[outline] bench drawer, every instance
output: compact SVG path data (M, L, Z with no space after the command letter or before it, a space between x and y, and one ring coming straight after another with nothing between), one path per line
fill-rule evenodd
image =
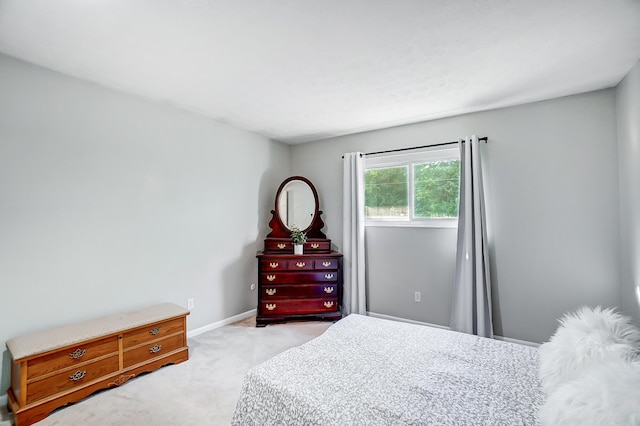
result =
M116 335L108 338L85 344L81 343L76 346L65 348L47 355L32 359L28 361L27 380L28 380L78 364L113 353L117 354L118 350L118 340Z
M123 334L123 346L125 350L145 342L153 341L168 335L178 332L184 332L184 318L178 318L171 320L152 324Z
M144 344L138 347L127 350L124 351L124 369L132 366L166 354L179 348L184 347L184 334L179 334L174 336L161 340Z
M115 355L81 366L63 371L46 378L40 379L27 384L27 403L29 403L84 384L93 380L118 371L119 367L119 357L117 353Z

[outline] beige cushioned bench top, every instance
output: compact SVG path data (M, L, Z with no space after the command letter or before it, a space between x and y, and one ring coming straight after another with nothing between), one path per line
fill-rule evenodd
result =
M9 340L6 345L10 352L14 361L77 343L107 335L118 333L125 330L170 318L187 314L188 310L176 304L165 303L129 312L120 313L63 326L43 330L20 336Z

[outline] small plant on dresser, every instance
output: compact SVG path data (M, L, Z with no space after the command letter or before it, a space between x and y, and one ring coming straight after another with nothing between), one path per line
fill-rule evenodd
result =
M302 245L303 244L307 241L307 237L305 232L302 231L299 227L295 226L291 228L291 238L294 244L298 245Z
M295 226L291 228L291 238L294 245L294 254L303 254L303 247L307 239L306 233L302 231L299 227Z

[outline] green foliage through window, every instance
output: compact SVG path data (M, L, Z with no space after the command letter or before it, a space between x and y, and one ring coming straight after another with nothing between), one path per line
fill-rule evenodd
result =
M397 217L407 216L408 210L408 166L401 166L399 167L393 167L369 169L365 173L365 215L368 217Z
M460 167L460 159L444 159L414 163L410 162L400 165L388 167L370 167L365 172L365 216L369 218L390 218L403 219L457 218L458 214Z
M413 165L414 181L414 216L422 218L454 218L458 216L460 160L447 160Z

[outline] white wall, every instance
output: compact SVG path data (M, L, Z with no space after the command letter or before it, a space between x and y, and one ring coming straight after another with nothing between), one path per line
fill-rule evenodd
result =
M584 304L620 305L620 280L624 280L622 308L638 320L640 310L632 295L640 278L640 197L635 189L640 183L639 103L640 65L636 66L616 91L610 90L304 144L292 148L205 118L112 91L0 55L0 322L0 341L29 331L165 301L186 305L186 298L195 298L196 308L188 319L191 330L256 307L254 294L247 290L256 273L255 252L261 247L278 185L287 176L298 174L308 177L317 187L327 235L340 247L342 243L342 153L352 151L374 151L446 141L471 133L489 136L491 142L483 148L494 283L494 305L497 333L512 338L541 342L554 331L558 315ZM447 326L454 264L455 229L368 229L370 311ZM9 359L5 350L0 371L0 399L9 385ZM619 134L621 197L618 201L616 126ZM619 267L620 245L618 216L622 217L622 279ZM413 303L413 291L422 291L423 303Z
M26 332L162 302L172 302L185 306L188 298L195 298L195 307L188 319L188 329L194 329L255 308L256 296L248 290L257 273L255 254L265 236L276 187L289 175L289 149L286 145L177 109L121 94L0 55L0 343ZM9 356L3 351L0 375L0 398L9 386Z
M489 143L483 147L493 283L494 324L497 335L541 343L555 331L558 316L583 304L611 306L619 305L620 280L619 263L619 214L615 98L613 89L564 98L319 141L292 147L292 173L307 176L318 189L328 237L340 246L342 241L342 165L341 154L352 151L368 152L449 141L470 134L489 137ZM448 326L454 268L455 230L367 228L369 311ZM414 291L422 291L424 302L414 303Z
M617 104L620 180L621 226L622 249L621 254L622 286L622 308L625 314L633 317L636 323L640 325L640 62L637 62L630 72L617 87Z

